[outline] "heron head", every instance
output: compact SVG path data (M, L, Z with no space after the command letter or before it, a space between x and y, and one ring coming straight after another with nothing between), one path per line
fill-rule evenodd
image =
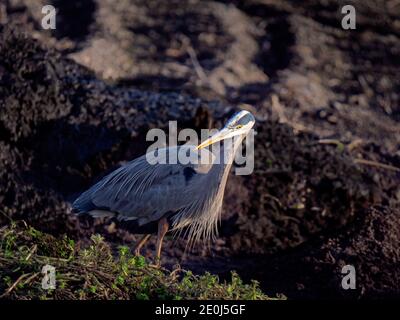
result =
M222 140L236 136L241 136L245 137L255 124L255 118L250 112L245 110L241 110L235 114L231 117L223 128L215 134L196 147L196 149L201 149L207 146L215 143Z

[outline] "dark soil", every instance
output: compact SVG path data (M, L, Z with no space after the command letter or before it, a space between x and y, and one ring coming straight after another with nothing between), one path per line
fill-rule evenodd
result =
M363 298L398 297L400 292L400 224L400 172L400 101L400 63L400 26L396 20L400 7L384 1L345 2L355 4L357 12L357 29L350 31L341 29L340 1L244 1L225 2L195 1L188 3L180 1L76 1L70 6L60 1L51 1L59 10L59 28L53 32L40 29L42 1L20 1L6 1L0 33L0 224L6 224L11 219L24 219L37 228L57 236L65 233L84 242L92 232L99 232L115 245L132 242L135 237L108 221L78 221L70 215L70 203L82 191L102 176L122 163L144 153L148 145L145 141L146 130L154 127L165 128L168 120L178 120L181 128L219 127L237 108L247 108L256 115L255 170L251 176L229 176L219 237L210 250L199 248L183 255L185 240L166 240L163 263L168 266L178 263L199 273L209 270L226 278L234 268L243 278L259 280L267 293L282 292L290 298ZM342 290L340 269L347 264L353 264L357 272L357 290ZM154 243L150 243L144 254L151 257ZM360 163L360 159L372 161L375 165Z

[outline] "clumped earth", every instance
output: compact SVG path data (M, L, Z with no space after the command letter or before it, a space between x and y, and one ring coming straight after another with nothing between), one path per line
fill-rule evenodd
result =
M59 10L57 17L60 27L51 32L40 29L42 1L6 1L0 27L0 223L9 226L9 219L25 221L39 230L60 238L65 234L85 246L93 233L101 233L116 253L119 244L131 245L135 236L119 229L110 221L80 221L69 215L69 203L87 187L120 164L144 153L149 144L145 139L147 130L154 127L166 129L168 120L177 120L180 128L218 127L238 108L250 109L257 118L253 175L247 176L230 176L227 187L219 239L209 249L200 247L186 254L184 239L165 241L164 265L171 270L176 263L197 273L212 272L227 280L235 269L244 280L256 279L270 296L280 291L290 298L367 298L398 297L400 289L399 257L400 171L399 86L400 26L396 20L400 7L391 1L346 2L357 9L357 30L341 29L341 1L273 1L265 0L224 2L220 1L163 2L153 1L96 1L52 2ZM341 286L342 266L353 264L357 273L357 289L344 291ZM142 252L150 259L154 246L154 241Z

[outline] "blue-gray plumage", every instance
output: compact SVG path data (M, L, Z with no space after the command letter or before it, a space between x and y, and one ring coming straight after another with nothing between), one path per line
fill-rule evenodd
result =
M223 200L224 191L229 172L236 150L255 123L254 117L247 111L240 111L231 118L224 128L198 146L188 145L170 147L152 151L126 164L112 172L79 196L73 204L73 212L79 214L88 214L94 217L114 217L120 221L137 228L144 227L156 223L158 227L158 233L156 249L156 255L159 261L163 237L168 230L181 230L186 227L189 245L201 239L207 240L215 239ZM167 161L173 153L178 154L181 152L191 153L197 161L186 164L179 163L172 164ZM213 153L204 147L232 137L238 137L229 144L222 144L217 153ZM146 235L136 246L135 253L139 254L140 249L150 236Z

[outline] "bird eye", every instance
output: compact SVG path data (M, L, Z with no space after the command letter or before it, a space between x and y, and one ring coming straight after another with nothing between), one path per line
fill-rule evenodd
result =
M234 128L237 129L239 129L243 127L243 125L238 125Z

